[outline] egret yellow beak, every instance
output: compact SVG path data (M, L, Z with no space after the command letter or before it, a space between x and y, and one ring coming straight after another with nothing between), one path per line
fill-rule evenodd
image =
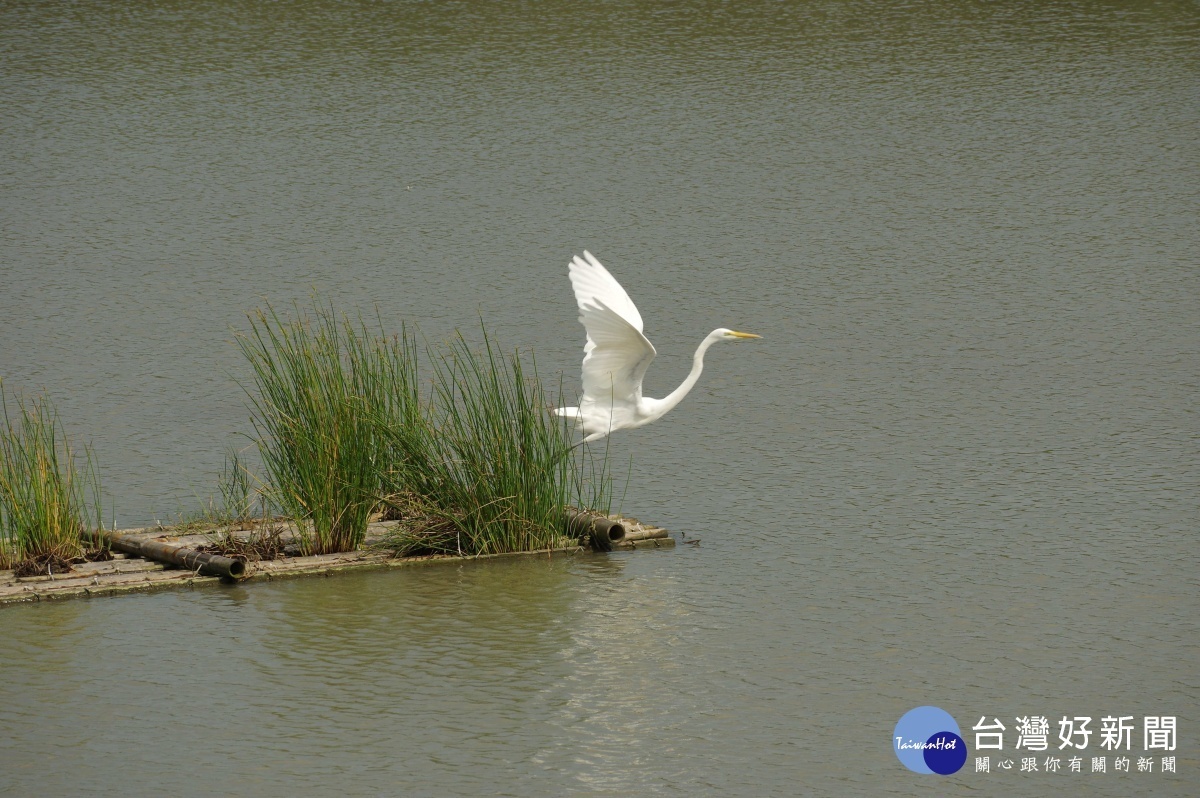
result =
M750 339L755 339L763 337L756 334L734 331L730 331L730 334L737 338Z

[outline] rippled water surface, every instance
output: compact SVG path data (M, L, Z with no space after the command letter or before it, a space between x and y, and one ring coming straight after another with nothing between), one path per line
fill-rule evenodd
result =
M662 423L613 437L625 510L701 541L672 551L506 561L5 609L0 614L0 793L15 795L847 795L1194 794L1200 767L1200 601L1198 452L1200 12L1194 2L990 3L258 3L6 3L0 11L0 371L6 392L48 391L72 435L94 445L110 517L123 527L169 519L213 493L225 450L251 430L233 331L264 301L285 309L316 291L343 309L416 324L433 341L483 320L505 346L536 349L539 368L575 384L583 344L565 271L571 254L590 248L631 291L659 353L646 389L661 397L685 375L693 346L714 326L756 331L762 341L714 347L698 389ZM965 728L996 716L1012 731L1018 716L1135 715L1134 760L1143 716L1178 716L1177 773L1086 773L975 772L974 761L943 781L906 772L890 749L896 719L923 703L943 707Z

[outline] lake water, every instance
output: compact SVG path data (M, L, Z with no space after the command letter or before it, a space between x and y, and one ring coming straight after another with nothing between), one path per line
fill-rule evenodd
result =
M715 346L698 389L662 422L611 439L625 511L701 542L670 551L507 561L4 609L0 614L0 795L930 795L1195 795L1200 777L1200 445L1200 273L1198 269L1200 13L1193 2L739 3L83 2L5 4L0 11L0 372L7 392L49 392L73 438L93 444L105 492L105 517L123 527L170 520L213 492L227 446L247 443L246 369L231 339L253 309L321 296L343 310L416 325L434 342L483 320L503 346L535 350L542 375L576 390L582 346L565 264L585 247L607 264L639 305L658 353L646 392L662 397L686 374L694 345L718 325L762 334L762 341ZM892 732L903 713L926 704L951 713L971 751L964 768L948 778L910 773L893 754ZM1023 773L1016 718L1048 717L1051 748ZM1134 717L1128 774L1100 743L1101 717ZM1069 773L1058 719L1094 717L1080 773ZM1145 717L1177 717L1176 751L1145 748ZM979 719L1005 724L1004 751L976 750Z

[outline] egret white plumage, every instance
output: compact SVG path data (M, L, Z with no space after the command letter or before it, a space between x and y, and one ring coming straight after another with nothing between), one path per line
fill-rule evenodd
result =
M597 440L617 430L639 427L657 420L679 404L696 384L702 372L705 352L716 342L761 338L754 334L718 328L703 339L695 352L691 371L679 387L661 400L642 396L642 381L657 351L644 335L642 317L625 290L595 257L585 250L582 258L575 255L569 267L570 278L580 312L579 318L587 333L582 370L582 395L579 406L556 408L557 415L578 419L581 423L585 442Z

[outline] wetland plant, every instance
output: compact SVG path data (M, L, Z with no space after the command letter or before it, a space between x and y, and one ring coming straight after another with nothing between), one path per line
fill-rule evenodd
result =
M562 545L565 507L571 504L608 509L607 471L591 462L589 450L572 448L571 431L564 420L548 412L546 398L533 361L528 372L518 352L507 355L499 352L483 329L483 349L475 350L459 335L443 347L429 352L433 375L433 394L417 429L383 425L396 445L387 483L392 510L410 520L384 542L399 552L438 551L472 555L547 549Z
M224 523L235 523L244 522L252 517L254 509L254 493L251 487L251 475L243 462L237 449L229 447L226 453L225 464L219 476L218 488L221 494L221 503L218 509L219 514Z
M90 448L85 448L82 464L77 463L76 454L70 447L57 414L48 398L17 399L16 413L12 413L0 382L0 401L3 407L3 424L0 428L0 568L14 568L32 573L50 570L70 570L69 563L85 554L80 532L101 527L101 508L98 478Z
M297 319L286 323L270 308L251 316L251 332L237 336L239 346L253 367L258 393L250 393L269 498L297 523L299 548L307 555L354 550L362 542L368 521L379 497L387 450L378 419L403 414L410 398L415 400L415 386L402 385L407 371L404 336L392 340L370 333L361 320L356 324L315 302L312 315L297 313Z
M264 517L268 514L269 501L252 489L251 483L254 478L243 462L240 454L234 447L228 447L223 468L218 474L219 501L212 495L201 501L199 509L180 511L173 527L184 535L217 527L247 527L255 521L255 507L256 497L261 502Z
M471 555L544 549L560 545L564 532L563 508L569 504L607 509L609 480L606 465L593 463L587 448L572 448L571 429L551 413L535 370L527 371L519 355L503 356L484 333L484 349L475 352L460 335L444 346L424 348L433 370L430 395L422 402L418 377L419 352L415 338L406 329L393 338L336 314L332 308L315 303L312 311L285 322L270 308L251 317L251 333L238 335L238 343L253 367L258 395L251 393L255 427L267 482L266 495L297 522L302 552L313 554L352 550L362 543L370 516L377 510L403 522L384 544L398 553L447 552Z

